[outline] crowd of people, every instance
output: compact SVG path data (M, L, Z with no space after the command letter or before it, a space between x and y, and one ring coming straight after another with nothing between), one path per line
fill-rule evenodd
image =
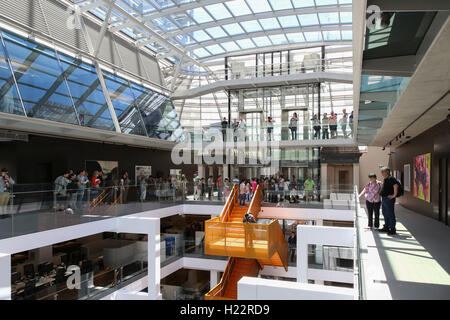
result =
M205 179L196 175L193 181L194 192L193 196L194 200L213 200L213 195L217 190L217 200L221 200L226 201L235 185L239 186L239 201L242 205L251 200L259 184L262 191L262 199L264 202L279 203L286 201L293 203L297 203L303 200L308 202L318 198L317 191L318 187L315 181L309 177L304 180L298 179L293 175L290 180L282 175L247 179L240 179L237 176L231 180L227 178L224 179L220 174L215 181L212 175Z
M353 110L349 115L345 109L343 109L342 116L339 120L338 115L332 110L329 116L328 113L323 113L322 117L315 113L311 119L310 118L311 123L307 125L308 139L334 139L338 138L338 129L339 125L342 132L342 136L345 138L353 137ZM241 117L238 121L236 117L230 125L226 117L224 117L221 124L223 140L226 141L227 130L229 126L233 133L233 138L235 142L241 137L246 140L247 128L247 124L244 118ZM298 134L300 121L297 113L295 111L287 124L291 134L291 140L297 140L299 136ZM275 120L270 115L265 122L266 136L267 141L274 141L274 134ZM313 132L309 138L310 127L312 128L311 132ZM305 131L302 130L303 136Z

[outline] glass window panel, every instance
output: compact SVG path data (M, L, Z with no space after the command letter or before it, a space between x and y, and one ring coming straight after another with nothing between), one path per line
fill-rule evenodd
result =
M194 20L198 23L204 23L213 21L212 17L208 14L204 8L200 7L201 8L196 8L189 12Z
M193 53L200 58L205 57L211 55L203 48L197 48L199 49L195 49L194 48Z
M38 118L71 124L78 124L78 120L69 94L63 73L55 52L33 42L25 40L5 32L3 34L5 44L19 88L24 106L28 116Z
M206 6L206 8L211 15L217 20L225 19L228 18L232 17L232 16L228 10L227 10L223 4L219 3L218 4L214 4L212 5Z
M319 13L319 19L321 24L335 24L339 23L339 16L337 12L333 13Z
M214 28L209 28L205 30L215 39L225 37L228 35L223 31L224 30L220 27L212 27Z
M146 134L141 116L135 102L136 98L134 93L131 89L128 81L103 70L103 74L106 86L110 95L111 100L120 125L121 131L124 133L145 136Z
M312 7L315 6L314 0L292 0L293 4L296 8L308 7Z
M317 16L317 14L305 14L301 15L298 15L299 20L301 25L304 26L314 25L318 25L319 23Z
M292 9L292 7L291 0L269 0L274 10Z
M241 39L236 41L241 48L243 49L247 49L254 48L255 46L251 40L249 39Z
M314 0L316 1L316 5L318 6L331 5L335 5L337 4L337 0Z
M247 0L247 2L254 14L255 13L267 12L272 10L270 6L267 1L268 0Z
M352 31L350 30L343 30L345 31L341 31L342 35L342 40L352 40Z
M241 22L242 27L244 28L246 32L254 32L261 31L262 29L260 25L257 20L250 20L252 21L247 21Z
M232 52L230 51L235 51L240 50L239 46L233 41L228 42L222 43L221 42L222 47L226 50Z
M206 47L206 49L214 55L220 54L225 52L224 49L217 44L209 46Z
M321 33L319 32L304 32L304 34L306 41L321 41L322 39Z
M340 19L341 23L352 23L352 12L340 12Z
M253 40L258 47L264 46L268 46L272 44L268 37L264 36L263 37L259 37L253 38Z
M287 37L290 42L296 42L294 43L303 42L305 41L302 33L290 33L286 34Z
M94 67L79 60L59 53L61 64L66 76L71 94L76 108L78 112L81 125L94 128L113 131L115 129L109 109Z
M195 40L199 42L206 41L211 39L211 37L209 37L207 33L202 30L200 30L192 32L192 35Z
M292 16L288 16L280 17L278 19L282 27L285 28L298 27L299 25L296 15Z
M228 8L232 13L235 16L247 15L252 13L251 11L244 0L235 0L233 1L228 1L227 0L226 5Z
M323 31L323 39L326 40L340 40L341 38L341 36L340 31Z
M12 73L6 60L4 48L0 41L0 112L4 112L6 113L24 115L23 109L19 97L18 93L17 88L13 80Z
M236 35L245 33L244 31L238 23L234 23L232 24L228 24L223 26L223 27L228 33L228 34L232 35Z
M269 36L272 42L276 45L283 44L287 43L287 39L286 38L283 34L278 34L280 35L271 35Z
M280 28L280 26L277 19L275 18L269 18L265 19L261 19L259 20L265 31L266 30L271 30Z

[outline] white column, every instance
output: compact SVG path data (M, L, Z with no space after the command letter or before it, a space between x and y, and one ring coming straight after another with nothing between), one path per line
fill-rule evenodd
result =
M360 167L359 163L354 163L353 166L353 185L357 185L359 189L359 177Z
M11 256L8 254L4 254L0 253L0 300L11 300Z
M205 178L205 165L198 165L198 175L200 179L203 178Z
M329 193L328 178L327 179L328 173L328 165L326 164L321 164L321 192L322 198L326 198L327 197Z
M211 270L210 273L210 290L212 289L218 284L219 280L219 272L214 270Z
M153 225L152 231L148 233L148 294L150 300L161 300L162 296L160 290L160 280L161 276L160 263L160 220L158 219Z
M231 179L229 178L231 178L229 170L229 166L226 164L224 165L223 166L223 170L222 168L223 173L223 175L222 173L224 179L227 178Z

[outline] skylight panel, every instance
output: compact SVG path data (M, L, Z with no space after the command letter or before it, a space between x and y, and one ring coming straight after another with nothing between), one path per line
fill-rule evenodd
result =
M266 19L260 19L259 21L265 30L271 30L280 28L280 26L277 19L275 18L268 18Z
M316 6L315 5L314 0L292 0L293 4L295 8L312 7Z
M337 5L337 0L315 0L317 6L336 5Z
M172 15L169 16L180 26L183 27L194 25L194 23L189 17L189 16L183 13L180 14Z
M254 13L258 13L271 11L272 9L267 1L268 0L247 0L247 2L253 12Z
M340 40L341 38L341 36L340 31L334 30L336 31L323 31L323 39L326 40L330 41L331 40Z
M206 8L211 15L217 20L220 20L232 17L232 16L225 6L221 3L217 3L219 4L215 4L207 6L206 7Z
M352 40L352 31L350 30L343 30L342 32L341 30L342 36L342 40Z
M227 35L223 30L222 28L218 27L212 27L214 28L210 28L206 29L206 30L211 37L215 39L220 38L226 37Z
M274 45L286 44L287 42L287 40L283 33L278 35L271 35L269 36L271 41L272 41Z
M227 34L233 35L237 35L245 33L244 31L238 23L235 23L231 24L223 25L223 28L229 33Z
M286 36L290 42L296 43L303 42L305 41L304 37L302 33L287 33Z
M257 20L250 20L252 21L247 21L241 22L241 26L245 29L246 32L251 33L249 32L254 32L261 31L262 29L262 28L258 22Z
M211 37L209 37L207 33L202 30L200 30L192 32L192 35L195 40L199 42L206 41L211 39Z
M292 9L292 5L290 0L269 0L271 5L272 6L274 10L279 10Z
M294 14L293 16L287 16L279 17L278 19L282 27L285 28L298 27L299 25L297 18Z
M337 12L333 12L335 13L319 13L319 19L321 24L338 24L339 22L339 16Z
M339 0L339 4L352 4L352 0Z
M304 32L304 34L306 41L311 41L309 42L317 41L321 41L322 39L322 37L321 32Z
M229 1L225 2L226 6L232 13L235 16L247 15L252 13L250 9L247 5L244 0L235 0L233 1Z
M226 50L230 52L235 51L236 51L240 50L239 46L233 41L229 41L231 42L227 42L221 43L222 47Z
M208 14L204 8L200 7L201 8L196 8L194 9L190 12L193 19L199 24L213 21L212 17Z
M317 16L317 14L304 14L302 15L298 15L299 20L301 25L303 26L318 25L319 23Z
M197 48L199 49L194 49L193 52L194 54L200 58L201 58L211 55L203 48Z
M270 46L272 44L268 37L264 36L260 37L252 38L255 44L259 47L266 46Z
M225 50L217 44L209 46L206 47L206 49L214 55L216 55L220 54L225 53Z
M247 49L254 48L255 46L253 42L249 39L241 39L236 41L241 48L243 49Z
M352 12L340 12L340 19L341 23L352 23Z

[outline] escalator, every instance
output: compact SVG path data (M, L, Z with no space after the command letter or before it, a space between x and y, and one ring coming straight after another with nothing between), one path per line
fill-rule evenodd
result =
M244 213L251 212L257 218L261 208L261 191L259 185L250 205L240 207L237 201L238 194L236 186L233 190L220 216L205 222L205 254L217 255L230 257L222 278L218 285L205 295L205 300L237 300L237 283L243 276L256 277L266 265L283 267L287 272L288 266L288 246L279 223L275 220L268 224L253 224L243 223Z

